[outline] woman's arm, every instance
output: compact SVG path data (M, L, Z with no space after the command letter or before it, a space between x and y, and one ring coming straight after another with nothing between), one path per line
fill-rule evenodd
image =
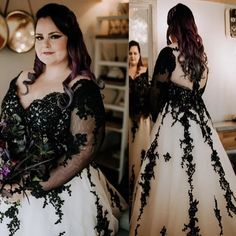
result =
M74 98L72 103L72 107L70 129L70 134L68 138L68 149L63 161L61 161L57 168L52 171L49 180L41 183L42 187L45 191L58 187L64 184L70 180L88 166L92 159L93 159L103 140L105 127L105 113L102 100L99 89L92 81L86 81L82 86L77 88L74 93Z
M162 106L163 106L166 101L167 92L168 86L168 82L169 84L171 74L175 68L176 65L175 60L175 56L173 55L172 48L168 47L163 48L157 58L152 79L149 97L149 102L150 112L152 116L152 120L155 122Z

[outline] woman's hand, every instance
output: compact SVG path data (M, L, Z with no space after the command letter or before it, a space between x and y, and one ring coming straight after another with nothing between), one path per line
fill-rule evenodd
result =
M50 190L48 188L48 182L46 181L42 182L39 183L42 188L42 190L46 191Z
M19 201L25 197L26 195L30 195L30 191L26 191L20 190L20 186L17 184L6 184L1 191L1 196L6 199L10 202L15 202ZM20 191L17 191L18 190Z

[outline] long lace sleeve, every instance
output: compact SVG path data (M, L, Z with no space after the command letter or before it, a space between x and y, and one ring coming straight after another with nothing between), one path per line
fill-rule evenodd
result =
M16 83L16 81L21 73L15 77L15 78L11 80L9 87L2 101L0 111L1 109L1 116L0 114L1 119L6 116L7 116L11 117L14 113L14 109L8 109L8 108L13 106L14 105L12 99L13 96L15 96L15 92L14 88Z
M60 186L67 182L84 169L93 159L102 142L104 136L105 124L105 113L103 104L99 89L95 83L91 81L85 80L81 82L78 82L74 91L74 96L72 104L71 120L70 127L70 134L68 138L67 152L65 158L60 163L56 169L52 171L50 177L47 182L43 182L42 185L44 190L49 190Z
M152 79L149 97L149 103L150 111L152 118L153 121L155 122L160 111L161 107L163 107L166 101L167 97L167 93L168 85L171 74L175 68L176 65L175 60L175 56L174 56L172 51L173 49L169 47L164 47L166 48L162 49L156 61L156 62Z

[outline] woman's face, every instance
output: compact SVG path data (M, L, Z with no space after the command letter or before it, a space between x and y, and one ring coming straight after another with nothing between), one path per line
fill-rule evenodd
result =
M47 18L40 18L37 23L36 28L36 35L35 50L38 57L44 64L49 65L54 65L64 63L68 63L68 58L67 43L68 39L67 36L62 33L56 26L50 17L45 17Z
M133 66L137 66L138 63L140 58L140 54L138 50L138 47L136 46L132 46L131 48L130 46L129 55L129 65Z

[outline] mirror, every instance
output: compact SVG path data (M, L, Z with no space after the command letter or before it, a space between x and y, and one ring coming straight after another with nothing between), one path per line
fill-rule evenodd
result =
M150 0L132 0L131 2L130 0L129 11L129 41L134 40L138 42L140 44L141 50L142 59L144 63L144 65L148 67L149 75L149 77L151 77L153 72L153 56L155 56L153 41L154 43L155 41L153 37L153 33L154 31L152 27L153 17L152 13L154 6L154 1Z
M0 49L4 48L7 42L8 36L8 29L7 24L3 15L1 13L0 16Z
M35 38L34 37L35 32L34 23L32 16L25 12L21 11L14 11L9 13L6 17L6 21L8 26L9 31L8 42L8 47L14 51L20 53L26 52L32 49L34 45Z

